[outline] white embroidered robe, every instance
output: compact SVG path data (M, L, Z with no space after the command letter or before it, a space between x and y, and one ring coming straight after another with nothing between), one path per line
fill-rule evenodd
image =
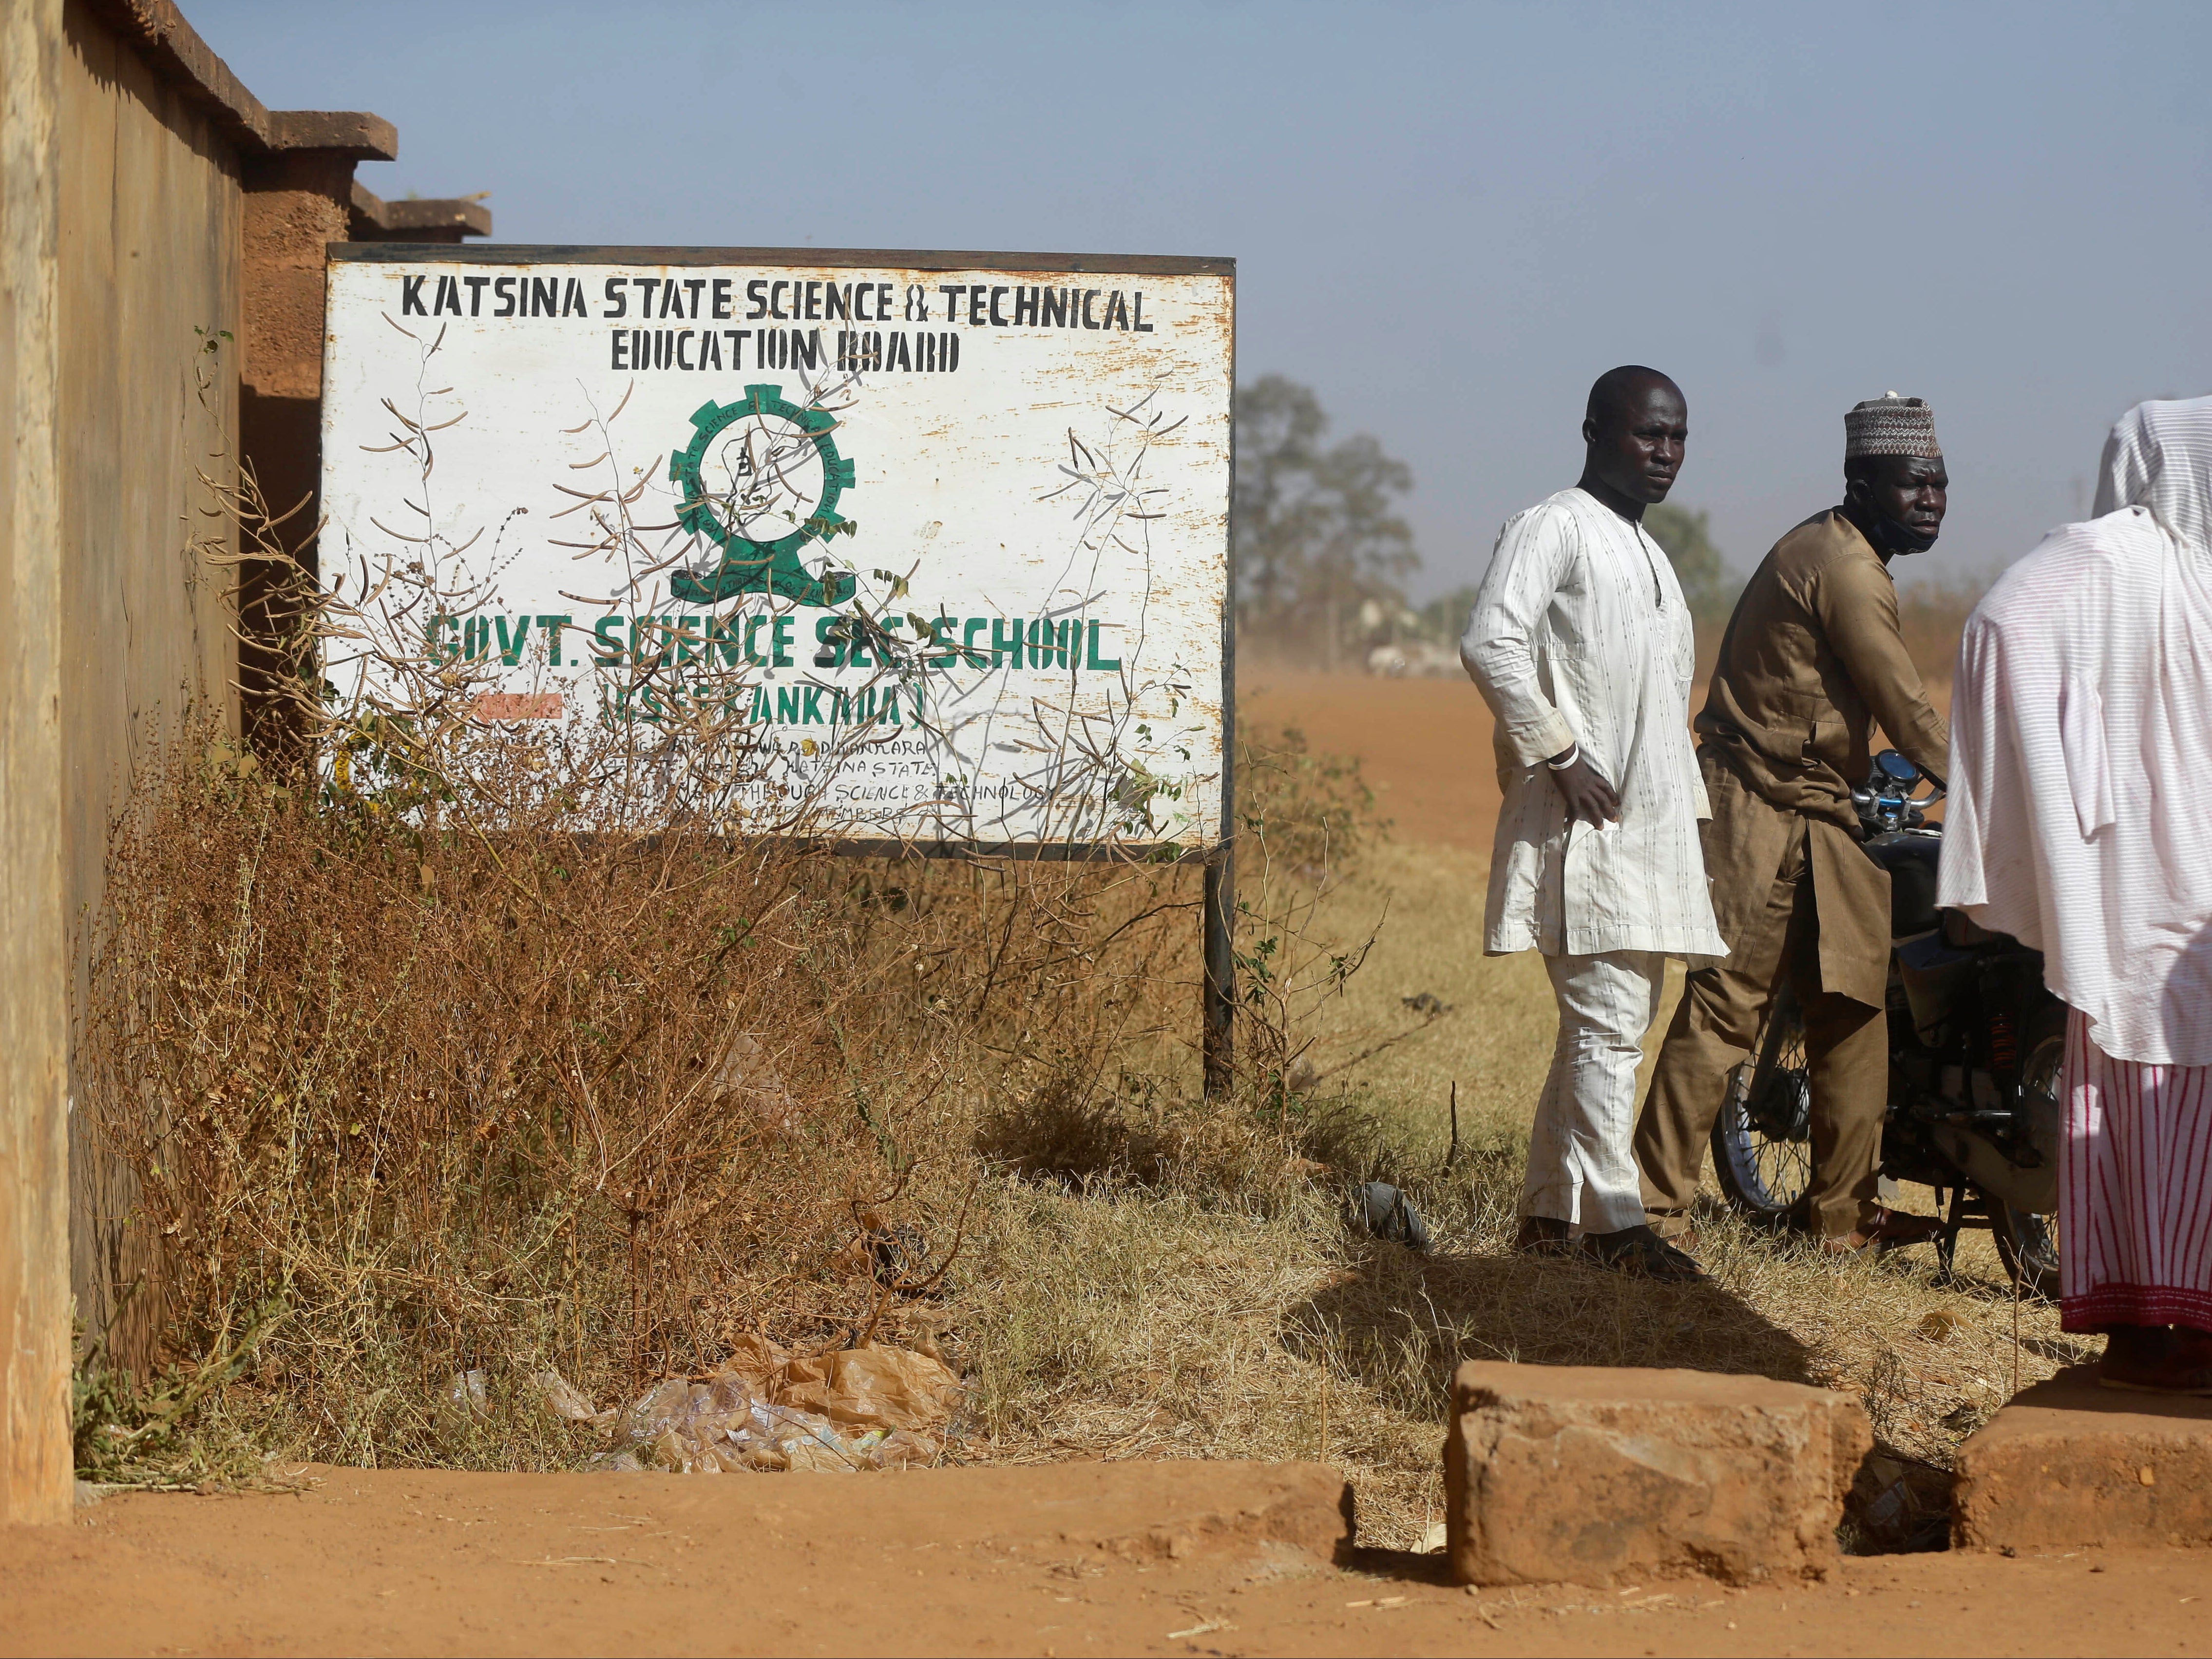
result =
M1727 954L1714 922L1697 823L1711 811L1694 757L1687 714L1695 655L1691 617L1669 561L1648 534L1578 488L1568 488L1511 518L1502 530L1461 644L1462 660L1496 716L1495 752L1504 801L1495 839L1485 924L1486 952L1589 955L1626 949L1713 958ZM1563 800L1544 761L1575 744L1620 795L1621 819L1601 827L1567 823Z

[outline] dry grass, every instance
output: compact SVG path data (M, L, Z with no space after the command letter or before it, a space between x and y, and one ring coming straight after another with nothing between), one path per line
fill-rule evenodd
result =
M1435 1441L1449 1367L1463 1357L1571 1363L1685 1366L1820 1382L1858 1392L1891 1452L1947 1469L1960 1443L2010 1394L2014 1364L2011 1289L1985 1234L1962 1239L1956 1283L1938 1284L1931 1251L1923 1248L1875 1262L1836 1263L1745 1229L1717 1205L1700 1225L1714 1286L1678 1290L1636 1284L1571 1263L1526 1261L1506 1253L1529 1114L1549 1056L1554 1025L1548 985L1534 957L1485 958L1480 951L1484 860L1454 850L1382 846L1323 907L1355 928L1388 913L1363 971L1325 1013L1312 1054L1322 1071L1395 1035L1401 1040L1334 1080L1384 1134L1383 1172L1413 1189L1440 1235L1436 1255L1425 1259L1390 1246L1337 1247L1334 1280L1322 1295L1287 1309L1286 1345L1310 1355L1322 1332L1343 1410L1356 1398L1368 1413L1370 1455L1354 1459L1366 1515L1401 1540L1414 1536L1437 1496ZM2021 1312L2022 1383L2094 1356L2100 1345L2063 1336L2054 1309L2030 1302ZM1446 1173L1450 1085L1458 1082L1464 1161ZM1431 1023L1403 1004L1425 991L1453 1009ZM1647 1066L1680 985L1678 967L1647 1046ZM1907 1207L1929 1207L1923 1191L1906 1194ZM1340 1461L1358 1442L1338 1442Z
M1835 1263L1744 1229L1718 1208L1703 1224L1714 1285L1676 1290L1629 1282L1573 1262L1529 1261L1507 1253L1528 1119L1553 1038L1549 990L1534 959L1480 956L1481 862L1463 853L1382 845L1322 902L1316 928L1358 937L1386 914L1364 967L1302 1028L1320 1071L1390 1044L1338 1075L1285 1120L1298 1152L1332 1161L1328 1171L1247 1166L1230 1182L1166 1168L1153 1184L1008 1182L997 1191L987 1247L947 1308L984 1390L982 1456L1024 1461L1070 1456L1328 1457L1359 1489L1363 1537L1401 1547L1415 1543L1441 1503L1437 1456L1445 1379L1462 1357L1745 1371L1849 1388L1865 1400L1886 1450L1940 1469L2012 1390L2010 1291L1984 1235L1963 1241L1957 1281L1939 1285L1928 1250L1874 1262ZM1338 1199L1352 1178L1371 1173L1406 1184L1439 1235L1426 1259L1346 1229ZM2021 1381L2034 1381L2095 1351L2059 1333L2055 1310L2031 1304L2021 1311ZM1460 1082L1462 1161L1447 1171L1449 1086ZM1403 1005L1424 991L1452 1008L1433 1020ZM1131 1144L1144 1144L1144 1120L1121 1119Z
M574 1467L596 1442L538 1412L519 1378L551 1363L606 1404L651 1375L706 1369L744 1331L818 1348L878 1333L937 1344L975 1383L956 1457L1018 1462L1072 1456L1328 1458L1358 1486L1364 1538L1410 1546L1437 1513L1443 1388L1460 1357L1697 1367L1827 1382L1860 1393L1890 1449L1941 1467L2011 1387L2010 1304L1986 1241L1969 1241L1960 1284L1936 1285L1926 1251L1883 1263L1827 1263L1713 1217L1705 1227L1712 1286L1667 1289L1505 1252L1528 1119L1553 1039L1549 991L1534 959L1480 956L1481 859L1375 841L1355 775L1279 743L1255 771L1240 955L1272 974L1249 1013L1237 1097L1196 1099L1194 879L1174 869L861 864L714 838L519 842L421 836L365 814L317 808L198 756L120 843L101 977L103 1119L145 1184L144 1223L169 1243L163 1296L180 1376L210 1378L192 1447L244 1445L341 1461ZM1348 1229L1344 1192L1369 1175L1406 1186L1437 1235L1426 1259ZM917 1229L936 1284L889 1294L854 1247L866 1229ZM2022 1315L2024 1381L2083 1355L2046 1308ZM450 1378L469 1368L490 1373L488 1418L441 1406ZM1447 1169L1452 1082L1459 1083L1462 1156ZM732 1070L733 1037L761 1045Z
M1193 1204L1293 1209L1303 1181L1288 1126L1237 1102L1194 1102L1196 872L1158 864L847 862L805 840L681 823L649 835L603 833L570 808L563 770L520 739L423 767L407 734L380 748L363 742L337 780L277 784L221 743L177 750L117 833L83 1043L96 1124L137 1180L137 1226L160 1239L161 1276L129 1291L155 1308L177 1369L157 1393L191 1406L213 1435L340 1461L537 1467L574 1461L574 1438L519 1404L518 1379L550 1366L605 1402L665 1374L705 1371L743 1334L815 1350L947 1326L941 1302L979 1272L1026 1181L1129 1183ZM1253 755L1249 833L1260 870L1274 823L1297 881L1252 883L1243 921L1255 965L1247 1050L1282 1056L1285 1024L1342 974L1303 930L1333 846L1355 839L1342 777L1291 750ZM168 1409L133 1404L88 1366L88 1412L136 1427ZM451 1378L481 1369L503 1400L487 1425L447 1406ZM118 1436L92 1424L87 1461L115 1474ZM872 1264L869 1235L911 1258L894 1272Z

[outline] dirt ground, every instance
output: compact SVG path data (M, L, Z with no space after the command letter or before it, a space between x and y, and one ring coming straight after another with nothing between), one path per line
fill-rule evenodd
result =
M1492 743L1492 723L1481 697L1465 678L1404 679L1304 674L1260 666L1240 670L1239 709L1255 724L1296 727L1304 733L1313 751L1357 757L1397 841L1489 853L1499 799Z
M1492 723L1480 695L1463 675L1428 679L1396 679L1303 673L1261 664L1240 666L1239 704L1248 719L1262 725L1292 726L1304 732L1313 750L1357 757L1397 841L1463 849L1488 857L1500 798L1492 744ZM1939 711L1948 712L1949 683L1930 681L1929 697ZM1702 682L1693 688L1689 707L1702 708L1706 689Z
M1845 1559L1826 1582L1735 1589L1693 1579L1600 1589L1468 1592L1441 1582L1439 1558L1374 1552L1328 1564L1335 1482L1312 1465L1079 1463L1038 1468L942 1470L860 1476L503 1475L313 1468L298 1496L117 1495L82 1510L73 1528L0 1530L0 1654L218 1653L1237 1654L2143 1654L2212 1651L2212 1566L2202 1554L2084 1552L2049 1558L1937 1555Z

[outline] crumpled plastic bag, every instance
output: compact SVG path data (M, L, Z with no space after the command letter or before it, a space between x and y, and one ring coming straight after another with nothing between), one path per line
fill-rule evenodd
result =
M712 1473L766 1471L847 1473L929 1462L940 1450L936 1438L925 1435L836 1424L815 1413L755 1400L738 1408L718 1412L711 1407L669 1414L654 1409L626 1414L627 1431L618 1434L617 1445L592 1461L592 1467L606 1470L663 1469L670 1472Z
M764 1338L752 1336L737 1344L729 1363L706 1381L671 1378L647 1391L622 1412L597 1414L612 1427L612 1445L587 1466L596 1469L714 1473L750 1471L849 1472L929 1463L941 1453L940 1430L957 1406L962 1386L957 1375L937 1359L908 1350L880 1345L796 1359Z
M434 1398L434 1414L441 1433L450 1441L465 1436L472 1424L488 1418L490 1408L487 1375L483 1369L471 1369L451 1375Z
M754 1393L763 1395L772 1394L777 1381L792 1357L787 1351L759 1333L752 1333L736 1338L721 1370L734 1373L744 1378Z
M944 1424L952 1415L961 1388L959 1377L939 1361L903 1348L874 1345L793 1360L784 1368L783 1379L774 1397L780 1404L816 1412L836 1423L891 1430L923 1430Z
M559 1418L574 1423L595 1423L605 1428L613 1422L614 1413L599 1412L587 1397L556 1371L548 1369L531 1374L528 1380L548 1410Z
M1352 1223L1376 1238L1401 1245L1424 1255L1431 1253L1434 1246L1427 1227L1401 1189L1381 1181L1362 1183L1352 1192L1347 1207Z

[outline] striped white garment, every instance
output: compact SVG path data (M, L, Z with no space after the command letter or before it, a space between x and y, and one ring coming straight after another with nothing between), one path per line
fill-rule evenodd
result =
M1954 692L1950 777L1937 901L2043 951L2049 988L2089 1019L2095 1045L2107 1056L2160 1065L2212 1065L2212 399L2142 405L2118 424L2106 453L2098 520L2060 528L2003 576L1977 607L1964 630Z
M1565 1221L1591 1233L1609 1233L1645 1223L1645 1210L1632 1144L1642 1040L1656 1014L1667 959L1660 953L1626 951L1592 956L1546 956L1561 1021L1552 1066L1534 1119L1521 1213Z
M1711 812L1692 749L1687 715L1695 654L1691 618L1669 561L1646 533L1578 488L1570 488L1516 515L1503 528L1461 643L1462 661L1496 716L1495 750L1504 800L1493 846L1484 947L1492 955L1529 949L1580 957L1626 950L1720 957L1727 953L1713 919L1697 822ZM1601 828L1567 823L1564 801L1543 762L1575 745L1620 796L1621 819Z
M2146 1064L2112 1059L2096 1047L2083 1014L2069 1016L2062 1084L2066 1113L2061 1150L2060 1238L2063 1326L2069 1331L2096 1331L2110 1325L2185 1325L2212 1333L2212 1067Z

